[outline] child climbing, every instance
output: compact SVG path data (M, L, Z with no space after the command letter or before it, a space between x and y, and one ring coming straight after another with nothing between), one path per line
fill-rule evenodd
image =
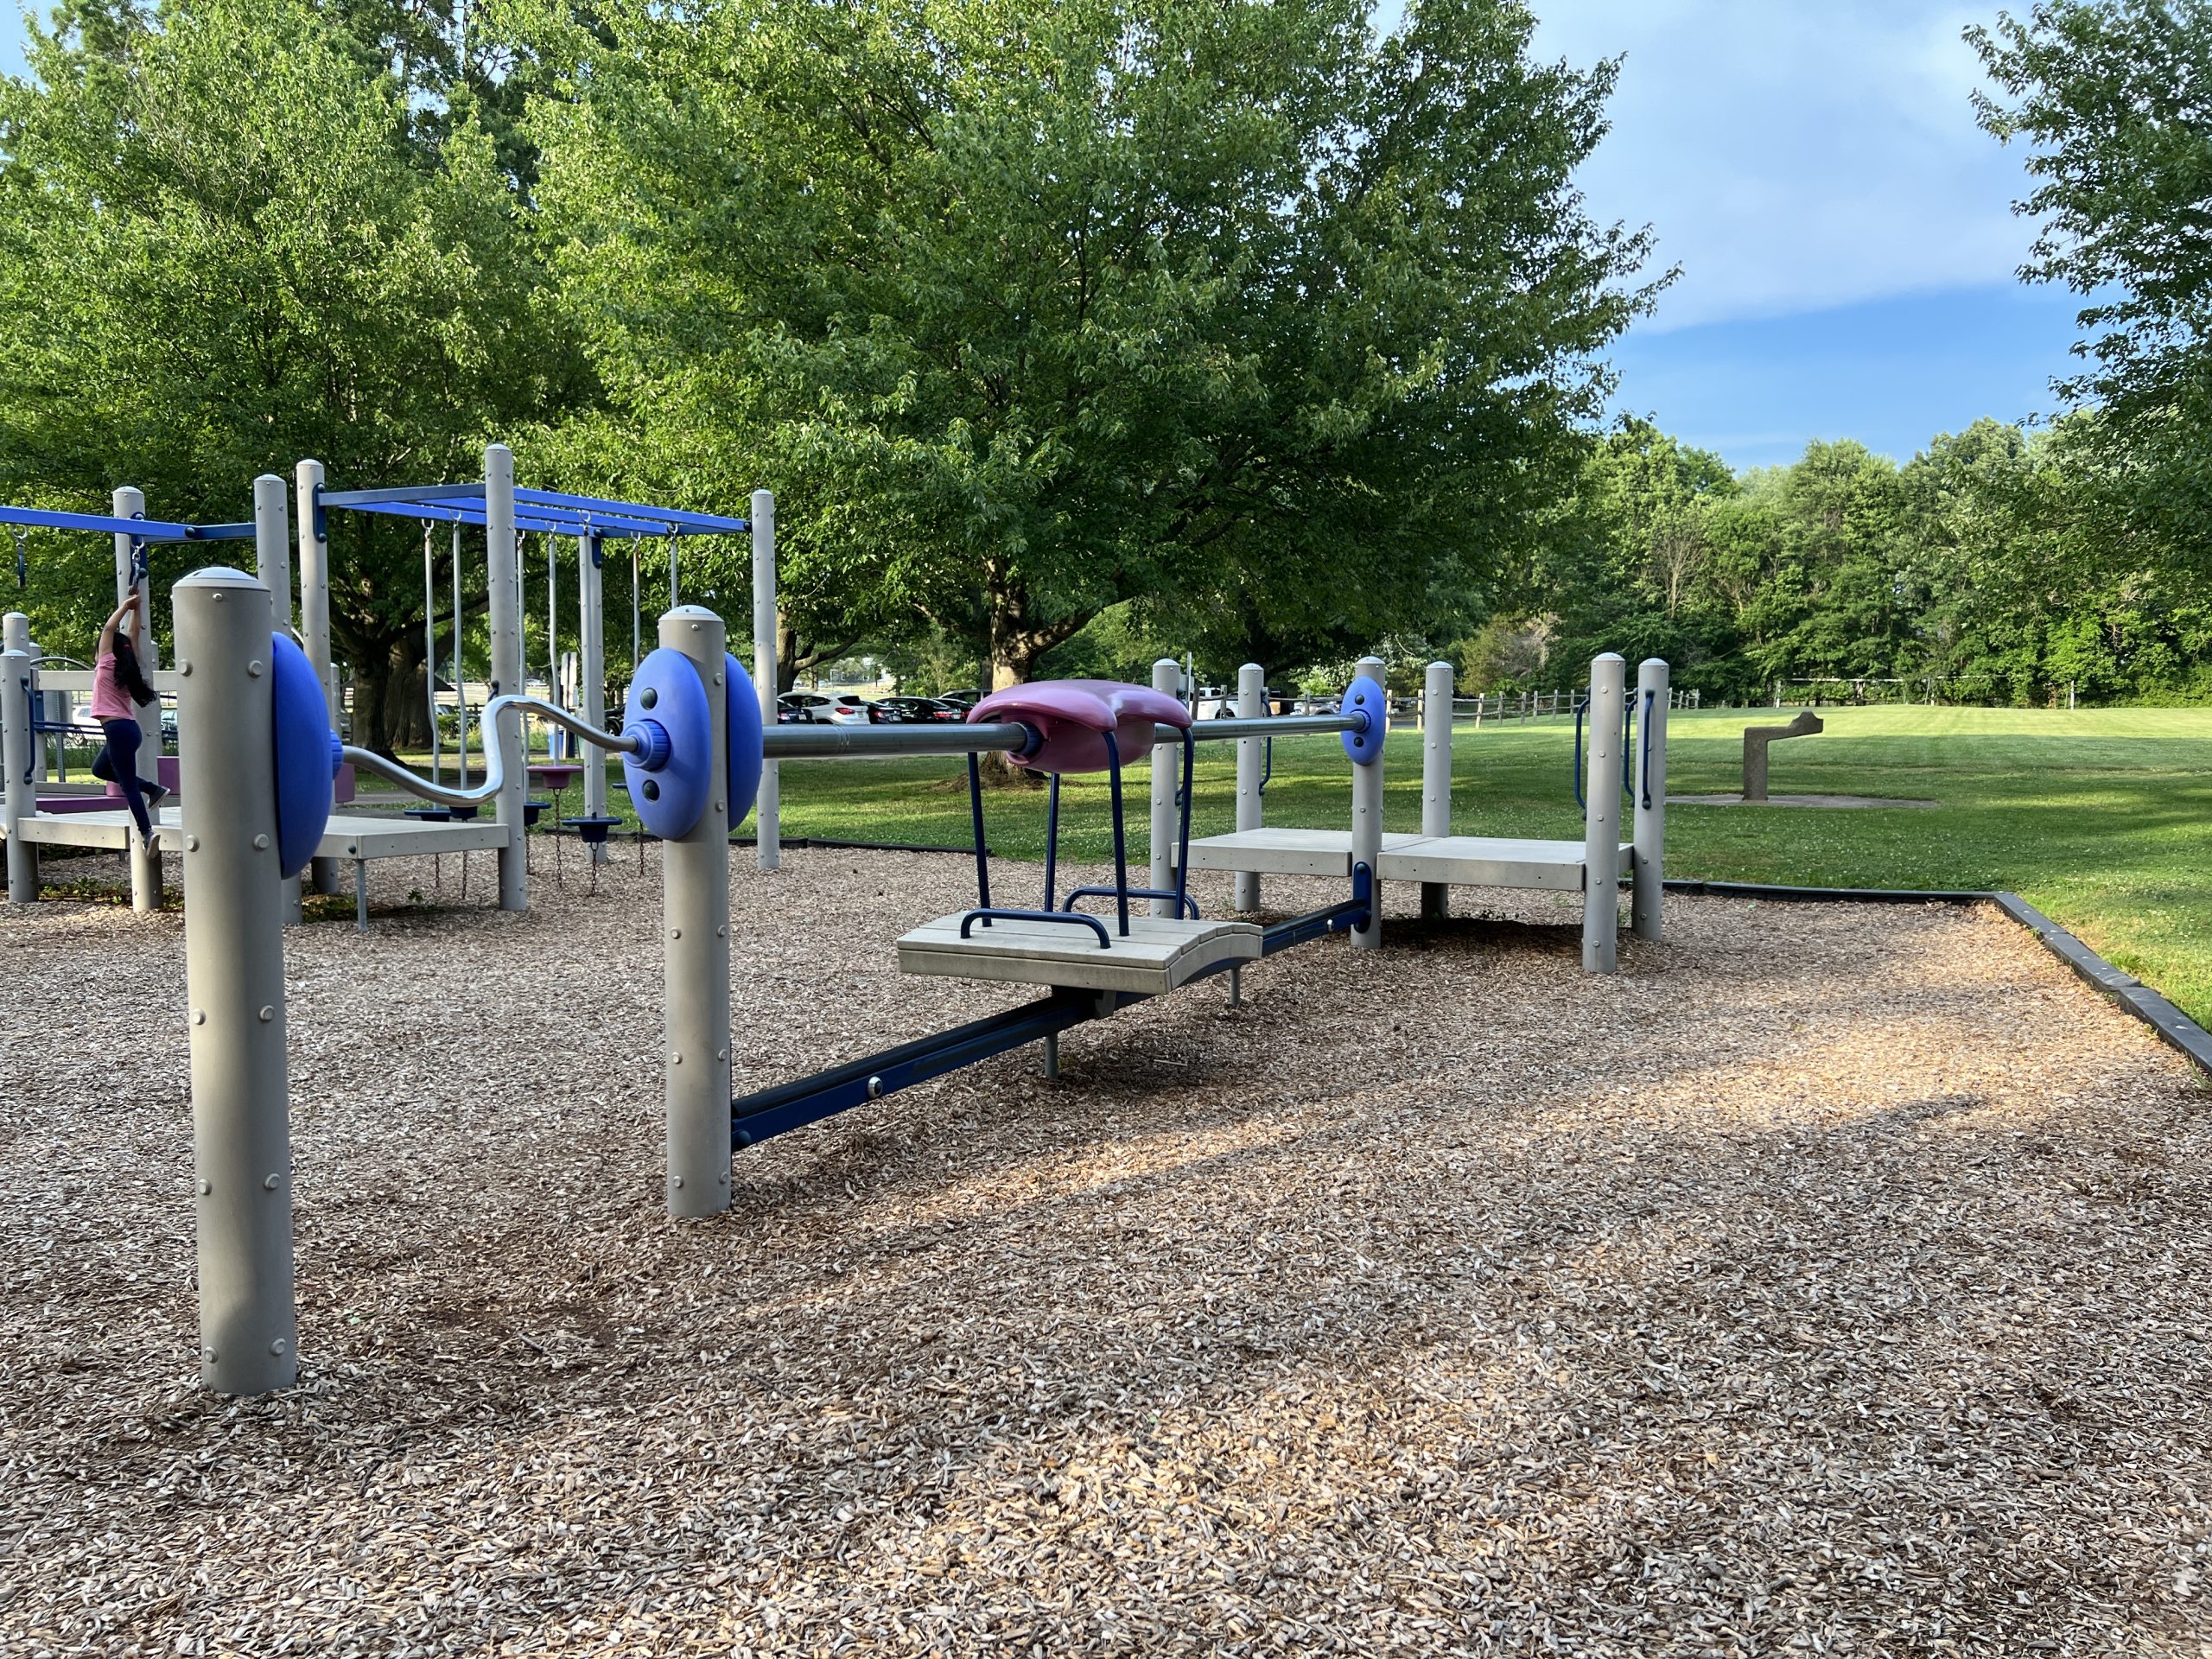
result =
M135 588L104 624L95 663L90 711L102 728L105 745L91 766L94 776L119 785L143 840L150 838L153 828L149 810L168 791L161 785L140 779L136 764L143 736L134 706L153 705L156 696L137 657L135 640L142 625L141 594Z

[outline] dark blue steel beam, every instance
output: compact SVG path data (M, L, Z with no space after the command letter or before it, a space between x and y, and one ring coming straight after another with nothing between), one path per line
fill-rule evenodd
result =
M1103 1014L1100 993L1060 989L1045 999L901 1046L815 1076L738 1098L733 1102L733 1147L742 1148L771 1136L800 1128L966 1065L1023 1047ZM1114 1007L1141 999L1108 993Z

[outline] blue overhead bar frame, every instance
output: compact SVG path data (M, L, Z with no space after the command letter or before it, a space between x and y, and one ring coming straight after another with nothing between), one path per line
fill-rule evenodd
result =
M513 493L517 531L600 538L749 533L748 519L575 494L518 487ZM346 491L321 490L317 496L317 513L334 508L361 511L436 523L461 523L480 526L486 523L486 487L480 483Z
M148 543L243 540L252 538L256 530L252 522L203 525L106 515L69 512L0 505L0 523L30 527L129 535Z

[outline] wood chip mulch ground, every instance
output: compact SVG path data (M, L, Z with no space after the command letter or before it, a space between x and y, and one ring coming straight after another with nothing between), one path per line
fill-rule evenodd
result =
M587 897L570 849L564 889L539 876L528 915L459 909L294 930L289 940L303 1384L284 1396L238 1402L196 1389L181 919L64 903L0 918L0 1654L2212 1654L2212 1117L2184 1064L1991 910L1670 901L1665 944L1624 941L1618 978L1580 975L1575 912L1543 895L1458 893L1464 919L1427 928L1395 914L1382 954L1318 942L1249 970L1241 1008L1220 980L1068 1034L1059 1084L1014 1054L744 1153L728 1217L678 1224L661 1213L658 873L620 857ZM735 875L737 1076L757 1087L1009 1004L1023 992L898 976L894 936L969 900L960 860L814 850ZM378 866L380 904L432 888L429 868ZM1332 893L1273 880L1269 905L1300 909Z

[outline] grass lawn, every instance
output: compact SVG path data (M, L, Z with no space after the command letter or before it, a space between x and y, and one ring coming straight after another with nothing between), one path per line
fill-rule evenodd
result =
M2212 709L2057 711L1894 708L1823 709L1827 732L1772 747L1772 791L1934 799L1936 809L1836 810L1675 805L1669 817L1669 874L1801 885L2016 889L2125 969L2158 987L2203 1023L2212 1018ZM931 761L789 761L782 767L785 835L957 845L968 840L968 798L959 762ZM1454 829L1462 833L1579 836L1571 785L1571 721L1460 730L1455 747ZM1333 827L1349 820L1349 766L1333 738L1280 741L1267 797L1269 823ZM1778 717L1769 710L1676 715L1670 735L1670 794L1725 793L1740 787L1740 728ZM987 791L987 814L994 854L1021 860L1042 857L1044 791L1002 787ZM1064 853L1097 859L1110 852L1103 779L1070 779L1064 810ZM1385 766L1388 828L1419 830L1420 737L1394 733ZM1199 761L1193 833L1233 828L1233 755L1221 746ZM1141 763L1128 775L1132 861L1144 858L1149 779Z

